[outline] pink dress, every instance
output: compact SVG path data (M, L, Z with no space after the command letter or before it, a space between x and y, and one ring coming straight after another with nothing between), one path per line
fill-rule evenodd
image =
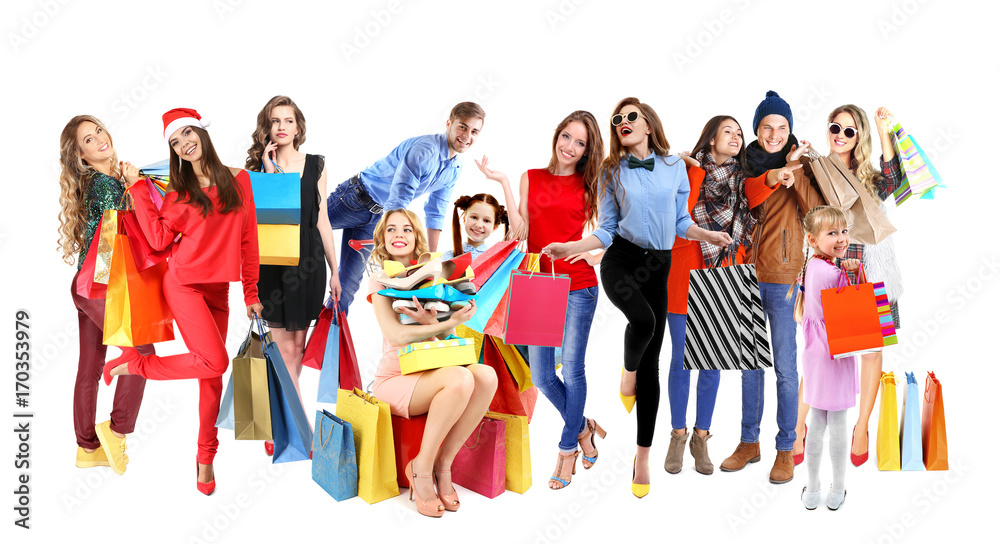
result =
M422 372L403 375L401 373L397 350L402 346L390 346L387 341L383 338L383 354L376 372L372 392L376 398L389 404L391 413L398 416L409 418L409 406L413 392ZM368 298L370 303L372 295L378 291L384 289L382 285L370 279Z
M829 351L820 293L823 290L848 285L839 268L822 259L811 258L806 269L802 328L804 333L805 343L803 355L803 402L814 408L832 411L843 410L855 406L859 387L857 372L856 356L836 359L832 358Z

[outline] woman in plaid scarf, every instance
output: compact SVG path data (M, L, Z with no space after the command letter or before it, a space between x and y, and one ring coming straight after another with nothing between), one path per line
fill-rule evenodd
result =
M685 156L691 190L688 204L692 218L697 225L707 230L729 232L733 240L733 246L722 248L703 242L698 243L678 238L674 242L668 284L668 311L667 318L672 344L671 362L668 377L668 396L671 410L672 432L664 469L674 475L681 470L685 443L688 439L686 418L691 371L684 368L684 347L690 270L714 266L726 266L743 263L756 222L751 210L766 200L780 184L791 186L793 179L792 168L770 170L752 179L746 161L746 152L741 126L732 116L714 116L705 126L690 156ZM691 443L691 452L695 459L695 469L702 474L711 474L714 470L707 451L707 441L720 379L719 370L699 370L697 389L698 393L694 433Z

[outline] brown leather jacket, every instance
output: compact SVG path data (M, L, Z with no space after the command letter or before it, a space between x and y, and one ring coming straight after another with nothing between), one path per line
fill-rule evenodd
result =
M814 207L825 203L809 177L804 174L803 169L795 170L795 179L792 188L780 187L762 204L753 210L759 217L754 233L751 251L747 262L755 265L758 282L785 284L790 285L795 283L804 262L803 244L804 238L802 223L805 214Z

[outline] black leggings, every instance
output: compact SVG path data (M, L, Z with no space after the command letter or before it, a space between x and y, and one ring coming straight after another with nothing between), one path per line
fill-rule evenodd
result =
M660 396L658 369L659 357L667 321L667 282L670 266L670 250L646 250L616 235L613 242L603 257L600 268L602 282L606 294L611 301L625 316L629 322L625 329L624 362L626 370L637 371L636 395L637 445L641 447L651 447Z

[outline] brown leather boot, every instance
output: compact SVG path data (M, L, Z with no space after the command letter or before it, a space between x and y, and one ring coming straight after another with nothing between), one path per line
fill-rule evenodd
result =
M752 443L740 442L735 451L732 455L724 460L720 466L720 470L729 472L741 470L748 463L754 463L760 461L760 452L759 443Z
M681 471L685 445L688 439L689 433L682 435L671 429L671 438L664 464L664 469L669 473L676 474Z
M714 466L710 460L708 455L707 444L707 440L713 436L709 434L703 437L698 434L697 429L693 429L690 447L692 455L695 460L695 467L696 471L702 474L709 475L714 472Z
M775 484L780 484L788 482L793 479L794 466L794 457L791 451L778 451L775 461L770 473L769 478L770 483Z

